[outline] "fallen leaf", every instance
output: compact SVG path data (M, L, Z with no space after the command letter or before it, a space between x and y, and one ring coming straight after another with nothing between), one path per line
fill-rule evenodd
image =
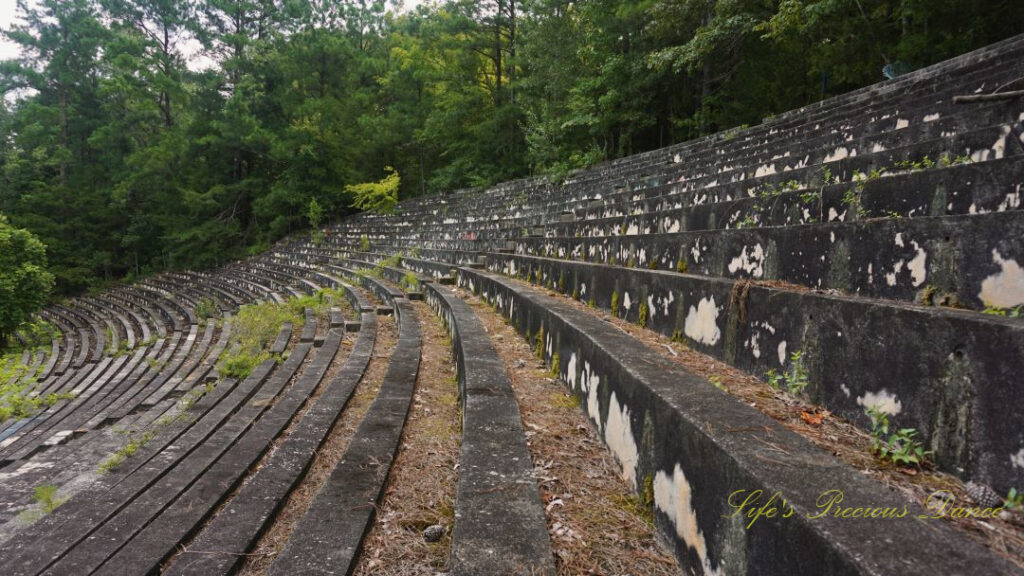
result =
M801 418L807 423L813 426L820 426L823 421L823 414L815 414L804 411L801 414Z

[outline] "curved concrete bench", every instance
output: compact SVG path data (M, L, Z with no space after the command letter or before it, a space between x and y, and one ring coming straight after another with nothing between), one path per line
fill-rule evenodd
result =
M300 573L349 573L353 567L364 536L371 524L377 503L382 495L386 479L394 458L412 399L420 361L420 332L415 310L406 298L393 298L393 303L399 326L399 337L378 394L351 440L341 460L315 498L309 511L299 522L285 548L275 559L269 574L288 575Z
M304 477L317 451L346 406L370 360L376 335L376 313L372 309L361 313L362 328L342 368L306 413L295 429L227 504L222 511L208 523L190 544L189 548L205 552L190 555L187 548L165 572L168 576L192 574L230 574L244 562L244 554L251 551L291 492Z
M581 400L581 404L622 466L625 479L638 491L652 493L658 531L671 542L681 563L698 574L745 572L747 566L758 566L758 573L794 575L849 574L1021 573L1015 567L942 522L917 519L925 511L894 494L756 410L718 390L699 377L652 354L646 346L598 318L532 289L521 288L493 274L460 268L459 283L493 304L522 334L543 334L544 357L558 360L557 371ZM874 518L808 518L820 512L819 495L830 489L842 490L848 504L907 510L905 518L890 518L882 531ZM781 495L780 516L792 509L791 516L762 519L747 529L748 518L733 507L737 493L748 494L756 490ZM916 550L912 559L905 553L909 546Z
M425 284L425 299L448 327L456 360L463 416L463 430L452 542L452 574L456 576L483 574L554 574L555 568L548 531L516 398L502 362L490 341L490 337L470 307L449 289L435 284Z

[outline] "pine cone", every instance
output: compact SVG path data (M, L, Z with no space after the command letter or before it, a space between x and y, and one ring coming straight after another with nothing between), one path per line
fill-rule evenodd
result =
M984 484L978 483L971 481L966 484L966 492L971 499L982 508L995 508L1003 505L1003 498L990 487Z

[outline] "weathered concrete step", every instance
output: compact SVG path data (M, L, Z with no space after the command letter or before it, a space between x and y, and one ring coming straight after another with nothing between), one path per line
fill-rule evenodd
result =
M391 464L394 458L412 399L420 360L420 332L415 310L407 300L400 298L394 300L400 328L399 338L376 398L355 433L343 457L315 498L309 512L300 520L284 550L277 556L269 574L286 575L301 573L349 573L353 568L361 542L373 518L375 506L381 497Z
M487 273L462 268L458 282L493 303L523 335L543 334L542 349L574 392L624 470L623 475L638 492L652 495L657 530L673 545L677 559L695 573L742 573L757 565L757 573L794 575L847 574L1021 573L1015 567L944 523L917 519L924 510L869 479L761 413L722 392L683 368L658 359L643 344L594 316L552 298ZM820 512L822 491L830 489L842 490L844 501L905 511L905 517L888 519L880 531L877 518L810 517ZM764 495L781 494L778 517L761 519L748 529L749 519L734 508L738 494L750 494L758 489ZM828 488L823 488L821 478L828 478ZM912 562L906 550L914 550Z
M462 438L452 546L452 574L456 576L483 574L555 574L555 568L548 532L516 399L504 367L482 325L470 307L447 288L430 283L425 292L428 303L444 321L451 333L452 347L459 368L458 377L463 413Z
M199 529L202 523L243 479L246 473L256 465L275 440L294 419L298 411L319 386L341 345L343 333L332 329L325 337L324 346L318 350L293 383L274 404L253 424L251 428L170 505L166 508L100 567L96 574L148 573L158 569L192 533Z
M77 495L53 514L48 515L16 535L0 549L0 560L9 574L36 574L110 518L135 500L137 496L157 484L171 469L196 450L230 418L269 378L274 368L274 360L269 360L256 367L251 375L240 383L228 378L194 404L192 411L197 416L194 421L176 420L161 429L159 434L117 469L101 477L100 481Z
M571 225L553 225L548 228L548 236L603 236L636 232L657 233L749 226L783 225L809 222L850 221L854 219L849 192L854 193L866 218L896 215L903 217L957 215L1022 209L1020 191L1024 181L1024 164L1013 157L981 163L972 163L914 171L856 182L837 184L800 185L800 189L788 191L788 186L761 196L709 194L699 203L687 203L694 195L664 195L607 206L581 214L581 220Z
M216 477L223 470L216 464L234 447L245 440L247 432L302 365L311 348L309 343L301 343L295 347L280 369L274 372L256 392L252 400L247 402L188 455L172 467L168 467L165 475L134 498L121 509L90 530L81 530L85 537L72 545L62 556L43 570L42 574L54 576L72 573L92 573L109 560L136 535L170 510L195 485L203 486L202 478L213 470ZM182 505L186 510L189 506L187 502Z
M1024 442L1024 430L1016 425L1024 409L1024 381L1007 377L1024 361L1024 321L944 308L937 308L779 288L717 278L534 257L493 255L488 267L491 272L511 273L510 264L518 261L516 272L539 284L606 310L614 307L618 315L658 332L685 341L692 347L756 375L787 368L793 351L802 351L811 384L804 392L815 402L864 427L869 427L863 404L882 399L899 414L893 417L894 426L916 428L942 469L995 486L1002 491L1024 484L1024 471L1013 464Z
M188 547L200 551L218 551L220 554L191 554L186 550L164 573L170 576L193 574L230 574L244 561L244 554L250 552L292 490L298 485L331 428L337 420L366 369L373 349L376 333L376 316L364 311L361 316L364 326L338 374L328 383L326 388L286 440L228 503L223 510L208 523Z
M1014 281L1019 262L1024 262L1024 212L1009 212L947 217L895 218L789 226L687 231L676 233L601 237L526 239L517 242L524 255L570 257L600 263L703 274L709 276L783 281L812 288L831 289L869 297L935 303L982 310L990 306L1011 308L1024 303L1024 283ZM492 258L509 258L503 254L492 254Z

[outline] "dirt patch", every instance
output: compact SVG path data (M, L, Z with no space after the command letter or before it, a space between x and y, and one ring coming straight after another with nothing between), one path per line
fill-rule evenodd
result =
M370 532L364 540L362 553L354 575L431 575L449 570L452 525L454 518L454 504L461 433L461 423L455 365L448 333L435 313L423 302L413 302L419 320L423 344L414 400L404 429L399 451L390 473L385 495ZM445 526L445 533L437 543L427 543L421 534L424 528L437 524Z
M612 324L649 347L664 361L682 366L708 380L725 391L757 409L869 477L894 490L923 507L934 492L944 490L953 494L958 505L972 505L963 482L955 476L934 470L901 468L877 458L871 450L872 437L867 431L819 406L784 391L774 389L758 378L661 335L564 296L515 279L505 278L522 286L543 292ZM1024 524L1020 514L1007 514L1005 519L987 520L943 516L944 520L962 530L970 537L1019 566L1024 567Z
M250 575L264 574L269 570L274 558L284 547L299 521L309 508L316 495L345 452L351 438L377 395L397 339L397 328L393 317L378 316L377 334L372 357L365 373L357 386L342 415L331 430L325 443L318 452L307 474L299 485L290 495L287 501L275 518L274 522L260 540L242 568L239 574Z
M656 539L650 507L645 506L621 477L621 469L590 424L576 399L560 381L550 378L548 368L533 355L531 346L500 316L485 303L462 290L456 292L473 307L492 339L509 375L519 406L539 486L559 575L679 574L680 569L675 559Z

